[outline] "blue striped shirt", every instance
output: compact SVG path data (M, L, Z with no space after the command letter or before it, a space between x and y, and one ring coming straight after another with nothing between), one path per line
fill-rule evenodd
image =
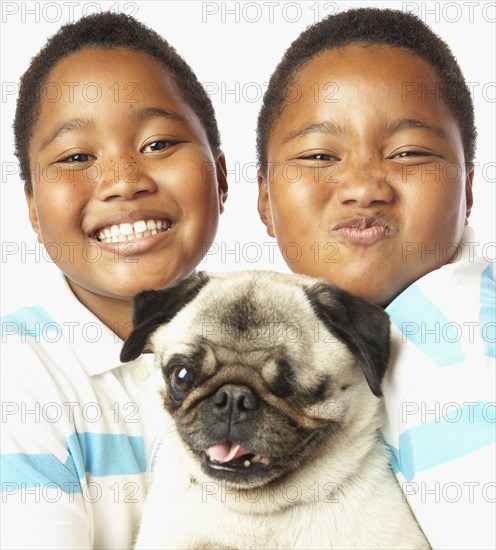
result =
M496 287L494 265L481 252L484 248L475 241L470 228L466 228L460 259L426 275L403 292L386 308L392 322L393 359L383 384L387 415L383 435L390 449L394 469L404 494L433 548L459 549L496 547L496 381L495 377L496 323Z
M122 342L75 298L58 269L45 291L46 300L42 300L34 307L25 307L2 318L1 381L2 432L1 443L1 548L131 548L145 495L154 443L161 415L158 388L159 380L153 370L153 355L146 355L124 365L118 360Z

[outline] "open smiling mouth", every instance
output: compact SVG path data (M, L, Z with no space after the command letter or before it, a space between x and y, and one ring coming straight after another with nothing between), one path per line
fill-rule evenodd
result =
M173 225L172 220L162 219L150 219L146 220L142 220L132 223L124 223L112 225L99 229L95 232L94 237L98 242L107 243L117 243L129 241L134 241L166 232L170 231Z
M231 443L227 441L212 446L202 453L202 462L207 466L215 470L220 470L233 472L240 471L258 469L265 469L269 467L272 461L269 457L249 451L240 445Z
M270 456L258 453L252 450L249 450L240 445L226 441L210 446L207 450L196 452L200 456L202 469L205 473L209 473L215 477L224 475L241 478L245 476L249 478L258 477L263 477L270 472L273 467L286 462L291 462L294 458L305 454L306 449L319 440L319 433L315 432L299 445L300 446L284 456Z

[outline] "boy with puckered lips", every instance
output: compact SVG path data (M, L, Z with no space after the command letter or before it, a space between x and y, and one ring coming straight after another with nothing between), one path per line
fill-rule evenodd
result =
M148 354L124 366L118 359L123 340L131 329L132 297L141 290L166 287L192 273L206 252L204 243L213 241L227 194L224 159L212 103L190 68L164 39L131 17L107 12L79 20L60 29L37 55L22 78L14 127L16 143L32 227L56 264L50 285L44 287L37 302L3 318L2 398L14 404L2 426L2 548L130 548L144 499L160 404L152 374L153 360ZM50 101L49 87L60 92L57 101ZM80 328L97 327L98 338ZM93 98L81 92L91 88L99 92ZM49 332L56 325L60 331L58 339Z
M467 221L472 204L473 163L476 133L471 95L459 67L447 45L416 17L397 11L364 8L342 12L310 27L290 46L271 78L258 120L259 188L259 212L270 236L276 237L282 251L290 243L297 243L302 254L289 264L291 270L322 278L386 308L393 324L393 360L383 385L387 414L383 434L391 450L392 464L405 495L433 548L493 548L496 531L491 501L483 492L494 485L494 427L486 413L495 400L494 359L496 355L494 334L496 288L492 266L482 257L467 257L468 245L474 238ZM477 494L452 494L470 486L480 488ZM297 100L288 100L290 87L299 91ZM299 177L286 177L290 167Z

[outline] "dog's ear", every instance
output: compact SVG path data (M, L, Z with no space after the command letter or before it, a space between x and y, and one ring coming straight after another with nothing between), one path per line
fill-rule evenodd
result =
M127 362L136 359L142 352L151 334L161 325L167 323L185 306L194 299L209 279L208 274L200 272L192 275L170 287L159 291L150 290L139 293L134 299L133 324L133 330L124 343L120 356L121 362Z
M390 333L390 323L389 318L382 308L328 283L319 282L305 291L318 318L324 323L328 330L346 345L356 358L364 373L367 381L373 393L379 398L382 394L380 385L388 364L390 349L389 337Z

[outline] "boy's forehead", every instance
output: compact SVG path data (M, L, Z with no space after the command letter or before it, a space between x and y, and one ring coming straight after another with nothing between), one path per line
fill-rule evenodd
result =
M321 126L322 121L328 121L327 128L322 128L326 133L333 124L332 133L344 134L351 128L364 133L368 124L376 132L384 133L399 120L418 120L427 127L431 127L440 135L461 143L460 129L450 109L442 98L441 84L433 67L424 59L407 49L385 45L366 46L355 44L322 51L306 63L295 76L292 90L288 92L288 98L294 92L295 100L287 99L282 112L274 127L270 141L284 143L294 135L301 135L301 128L316 130L315 125Z
M40 113L47 112L51 115L55 110L87 110L90 114L93 107L97 107L103 103L125 103L130 110L144 103L158 104L167 103L190 118L194 113L180 91L172 74L161 62L142 51L125 48L113 48L89 47L72 53L58 62L48 75L41 94Z
M377 80L383 80L385 85L391 87L398 83L419 82L434 82L438 80L435 69L424 59L406 48L377 44L369 45L352 44L325 50L310 59L296 74L295 78L303 86L309 83L309 77L315 78L317 83L324 81L328 83L338 78L351 79L358 81Z
M61 59L53 68L47 78L48 82L74 74L77 78L76 82L90 81L96 79L105 80L120 77L128 77L130 81L136 80L145 74L151 72L156 73L156 77L161 80L173 80L167 68L156 59L142 51L124 47L108 48L93 46L78 50Z
M179 121L196 128L203 134L204 130L195 113L180 91L172 74L160 61L141 51L128 48L114 48L88 47L73 53L59 61L49 74L41 98L39 116L35 126L43 132L33 131L33 141L45 140L47 136L43 136L49 125L60 124L67 119L82 118L95 119L98 108L105 104L113 108L119 106L126 109L126 113L131 114L145 107L149 107L148 111L163 111L171 114Z

